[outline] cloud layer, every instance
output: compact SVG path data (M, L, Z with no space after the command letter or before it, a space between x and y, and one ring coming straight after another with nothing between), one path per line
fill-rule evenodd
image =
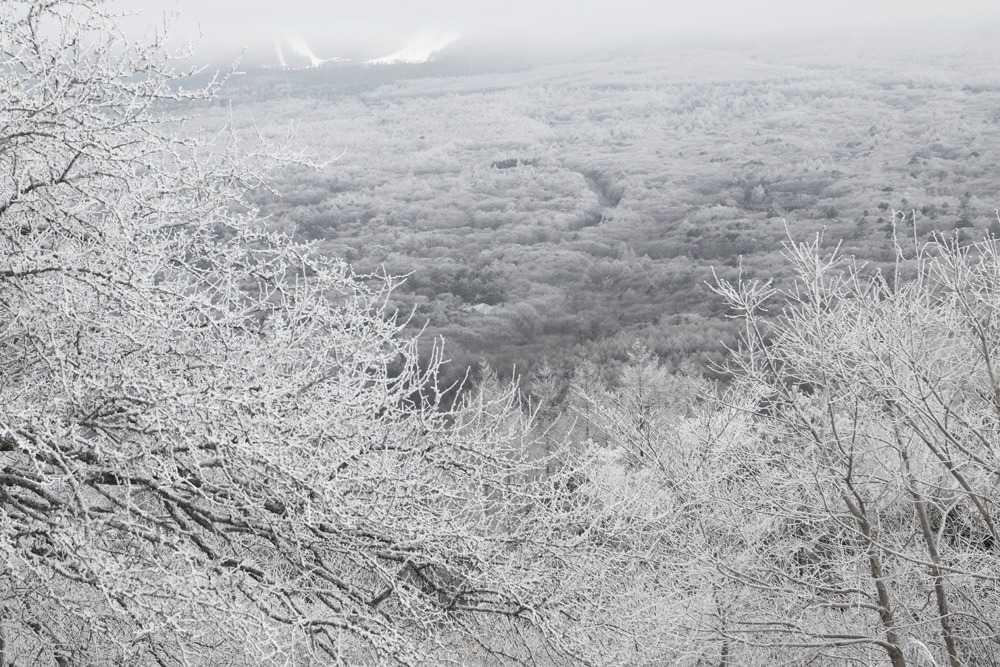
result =
M483 3L454 0L372 0L349 2L322 0L213 0L207 3L190 0L148 0L142 4L145 21L175 7L179 12L176 32L182 35L202 34L202 48L211 51L237 51L241 45L271 44L282 34L305 40L321 59L337 56L353 51L369 57L379 57L405 47L415 34L428 31L461 33L468 42L490 45L513 41L553 48L576 48L642 40L758 39L803 38L835 31L876 29L903 30L921 24L943 30L1000 21L1000 4L994 0L959 0L943 4L937 0L880 1L844 0L834 3L825 0L701 0L697 4L686 0L619 0L616 4L560 0L508 0Z

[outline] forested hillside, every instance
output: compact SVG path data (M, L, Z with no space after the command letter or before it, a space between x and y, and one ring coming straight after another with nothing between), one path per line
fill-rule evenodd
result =
M908 63L914 79L897 85L899 58L849 66L821 57L707 53L457 72L454 65L377 72L373 84L361 70L255 73L199 84L155 34L130 38L100 0L14 0L0 4L0 667L317 667L321 666L588 667L846 665L982 667L1000 662L1000 244L967 240L1000 222L986 212L995 92L975 55ZM530 396L487 364L459 390L428 334L441 333L460 353L533 363ZM721 356L713 341L739 332L721 384L697 362ZM304 138L318 154L339 143L349 150L323 170L294 149ZM281 144L278 119L301 118L298 140ZM235 100L266 111L256 136ZM276 230L318 239L303 244ZM390 274L411 272L402 288Z
M936 231L960 229L969 240L996 229L994 166L1000 156L1000 85L989 41L969 34L959 43L920 39L920 48L891 38L717 50L665 50L565 63L453 61L380 69L350 67L284 72L250 72L227 85L219 104L277 134L288 130L319 159L339 158L323 170L288 169L275 175L280 198L256 198L274 225L351 262L356 269L408 276L395 301L403 310L415 309L413 327L448 339L448 354L461 369L484 355L500 372L531 371L544 357L562 368L585 352L604 360L621 359L635 338L675 365L682 360L720 361L723 343L734 344L734 329L723 321L724 304L707 289L713 272L731 278L741 257L744 275L786 281L779 245L789 236L804 240L821 231L830 245L843 241L842 251L882 267L893 258L893 209L906 215L898 235L926 240Z

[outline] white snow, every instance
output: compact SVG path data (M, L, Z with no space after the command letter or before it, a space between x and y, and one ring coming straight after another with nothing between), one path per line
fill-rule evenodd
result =
M275 44L276 54L278 59L279 65L283 69L288 67L288 64L284 56L280 41L275 40Z
M422 63L433 59L438 53L458 39L461 35L451 32L426 32L411 39L405 47L386 56L365 61L369 64ZM328 62L345 62L344 58L319 58L308 43L300 35L284 34L273 40L274 53L280 69L306 69L319 67ZM361 41L372 42L362 38Z
M311 67L317 67L326 61L317 57L313 52L305 40L299 37L289 36L286 40L287 45L298 55L304 58L309 62Z
M341 62L346 60L338 57L328 58L320 58L313 51L306 40L296 35L284 35L274 40L274 45L279 67L283 69L304 69L318 67L327 62Z
M454 42L460 37L457 33L425 33L418 36L402 49L383 57L369 60L367 64L421 63L429 61L439 52Z

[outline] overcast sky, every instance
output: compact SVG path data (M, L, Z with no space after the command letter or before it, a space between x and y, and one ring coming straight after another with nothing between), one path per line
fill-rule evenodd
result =
M337 49L357 48L357 44L369 44L374 51L401 48L409 37L426 31L460 33L470 43L517 39L529 43L580 46L638 39L692 39L700 37L736 37L762 40L827 33L832 30L871 29L899 30L919 23L948 31L960 26L978 27L991 22L1000 23L1000 0L622 0L595 2L588 0L310 0L116 0L119 6L142 9L143 16L154 19L166 8L176 7L180 13L177 33L191 34L199 22L203 33L202 51L228 50L290 36L306 40L321 57L337 56Z

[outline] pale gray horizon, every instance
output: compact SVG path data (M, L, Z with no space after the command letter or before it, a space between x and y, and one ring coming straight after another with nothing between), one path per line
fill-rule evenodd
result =
M882 1L846 0L831 4L828 0L758 0L754 2L727 0L676 1L620 0L613 7L608 3L571 2L567 0L507 0L482 4L458 0L368 0L364 2L328 0L201 0L115 0L113 6L139 14L130 21L135 25L158 21L165 11L178 11L173 34L197 39L201 53L213 56L237 53L241 47L257 47L270 41L292 38L305 41L322 58L334 57L359 48L373 53L400 48L421 34L460 34L467 43L493 46L507 43L550 49L571 48L646 40L752 39L809 39L812 35L857 31L900 31L922 26L938 30L974 29L1000 22L1000 4L994 0L959 0L945 4L937 0Z

